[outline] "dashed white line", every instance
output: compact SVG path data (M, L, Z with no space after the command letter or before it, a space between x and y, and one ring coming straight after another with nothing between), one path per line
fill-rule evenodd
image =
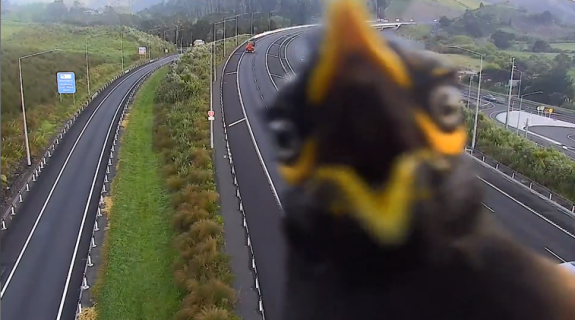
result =
M246 120L244 119L246 118L242 118L227 125L228 128L240 123Z
M484 203L481 204L487 209L492 212L493 212L495 211Z
M63 309L66 301L66 297L71 279L77 254L79 249L79 246L87 216L89 208L93 195L95 186L108 141L114 124L114 120L120 111L122 106L132 90L150 71L148 71L136 80L123 97L118 106L110 123L101 151L95 173L94 174L90 190L86 203L80 227L78 231L77 237L66 280L63 293L62 294L58 312L56 320L61 320Z
M526 205L522 203L505 192L499 188L482 178L478 176L479 179L486 184L497 191L518 204L529 211L534 214L548 223L561 231L570 237L574 239L575 239L575 236L547 218Z
M98 105L85 124L75 141L62 167L59 172L53 185L46 199L24 244L16 260L16 261L9 274L0 293L0 299L3 297L16 271L27 248L30 242L50 200L71 157L85 131L95 115L103 104L105 103L107 98L122 84L131 77L131 75L117 84L104 98Z
M240 82L239 71L236 77L236 82L239 99L243 114L254 146L261 165L267 178L270 187L275 198L277 203L281 210L283 210L283 207L277 191L274 184L268 169L266 165L256 140L248 118L247 114L243 100L241 91L240 86ZM242 53L238 62L238 71L245 54L246 53ZM267 57L266 60L266 69L267 67ZM269 53L269 46L268 51Z

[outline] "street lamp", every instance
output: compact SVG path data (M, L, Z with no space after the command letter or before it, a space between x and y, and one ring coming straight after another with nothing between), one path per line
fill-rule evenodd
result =
M216 51L217 37L216 26L220 24L224 24L224 23L223 19L222 21L214 22L213 24L213 28L212 55L212 62L211 60L212 65L212 69L216 68L215 67L215 57ZM225 41L222 42L224 42L224 49L225 47ZM225 31L225 25L224 27L224 33ZM225 51L223 55L224 57L225 55ZM215 83L215 78L213 80ZM215 71L212 73L215 74ZM225 40L225 38L223 38L223 40ZM224 36L225 37L225 33Z
M271 23L272 13L275 13L279 11L280 10L273 10L268 12L268 31L271 31Z
M507 111L506 115L505 128L508 129L509 121L509 115L511 111L511 103L513 84L513 77L515 68L515 59L516 58L512 57L511 62L511 71L509 83L509 89L508 100Z
M523 97L537 94L541 94L544 92L540 91L536 91L534 92L528 93L520 95L519 112L518 118L517 119L516 134L520 135L519 134L519 123L521 112Z
M151 54L152 49L151 48L151 37L149 37L148 40L148 51L149 49L148 56L149 60L151 60L152 59ZM148 30L148 34L149 32L151 36L151 32L155 31L158 31L162 28L155 28Z
M240 15L235 15L233 16L224 18L222 21L223 25L223 52L222 56L225 57L226 53L226 48L225 44L226 38L226 21L231 20L236 20L236 26L237 24L237 19L239 16Z
M469 52L480 56L480 67L478 83L477 96L476 106L474 118L474 122L472 136L471 149L474 150L476 145L478 120L479 108L481 100L481 86L482 78L483 58L484 54L458 46L447 46L450 48L454 48Z
M110 34L112 32L103 32L105 33L101 33L92 35L87 35L86 37L85 50L86 72L87 89L88 97L91 97L90 82L89 65L89 61L88 40L93 37ZM119 31L121 32L121 51L122 59L121 57L122 65L122 72L124 72L124 58L123 37L123 31Z
M250 24L250 35L252 35L253 37L254 31L254 15L259 14L260 14L262 13L258 11L258 12L251 13Z
M27 160L27 165L30 166L31 164L31 157L29 144L29 140L27 126L27 121L25 107L23 88L22 67L22 60L28 58L57 51L60 51L60 49L53 49L44 51L31 54L19 57L18 62L19 77L20 87L20 93L21 105L23 121L23 128L25 141L25 145Z
M239 14L236 16L235 23L236 21L235 28L235 36L236 48L239 44L238 41L239 27L238 25L239 17L250 14L248 13L242 13L244 14Z

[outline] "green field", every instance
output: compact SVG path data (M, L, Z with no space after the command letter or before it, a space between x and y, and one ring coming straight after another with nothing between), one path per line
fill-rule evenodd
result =
M172 243L174 233L172 229L172 211L168 194L164 186L164 181L160 175L160 155L153 150L154 100L155 90L169 70L166 66L158 71L145 82L137 96L127 119L123 125L126 125L119 152L119 159L118 171L112 185L111 208L106 209L110 223L104 247L104 260L100 270L98 282L95 287L96 303L96 312L99 320L150 320L171 319L178 310L180 299L179 291L174 282L172 264L176 257L176 253Z
M575 51L575 43L550 43L551 47L558 49L571 51Z
M141 61L138 52L138 46L147 46L150 40L153 58L162 55L165 47L174 52L174 46L165 42L158 38L129 28L111 27L79 27L70 25L19 23L2 21L1 28L2 45L1 50L1 93L2 97L1 120L1 135L3 139L1 146L2 195L13 180L12 173L21 166L25 153L22 131L18 69L19 57L53 49L60 49L53 52L34 56L22 60L22 75L31 151L33 156L40 156L63 124L79 107L87 98L85 53L86 39L89 39L90 86L93 93L114 76L121 73L122 49L121 31L123 31L124 65L126 69ZM62 95L61 100L57 92L56 73L62 71L70 71L76 73L76 105L73 105L73 97L69 95Z

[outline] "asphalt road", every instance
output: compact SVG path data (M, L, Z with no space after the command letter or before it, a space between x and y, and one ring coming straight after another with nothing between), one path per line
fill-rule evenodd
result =
M224 114L231 149L254 250L267 319L279 319L279 304L282 299L281 288L284 277L282 273L285 244L280 231L281 205L281 196L286 187L276 170L273 160L272 144L256 115L257 111L272 102L277 87L281 87L286 78L286 73L298 72L307 55L303 37L289 37L302 31L285 31L259 39L255 54L244 54L241 48L232 56L224 71L223 92ZM495 215L503 226L520 242L538 252L560 261L555 255L565 260L575 260L575 220L568 216L551 205L492 171L478 164L476 173L485 180L485 207Z
M2 320L47 320L74 319L84 265L101 190L114 129L120 114L120 107L136 83L154 68L175 58L171 57L140 68L117 80L97 96L81 115L61 143L10 227L3 236L1 246Z

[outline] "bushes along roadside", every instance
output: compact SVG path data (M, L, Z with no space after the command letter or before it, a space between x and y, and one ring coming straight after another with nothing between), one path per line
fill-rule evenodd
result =
M229 257L224 253L223 240L223 220L219 213L218 195L216 189L210 144L210 125L206 118L209 105L210 44L193 49L183 57L177 65L173 65L169 73L156 90L156 98L154 136L154 145L161 155L163 165L162 170L167 186L171 193L171 204L174 210L173 225L176 235L174 242L179 255L175 264L174 275L176 283L183 293L180 309L176 314L175 319L215 320L238 319L234 309L237 295L231 285L233 280L229 265ZM228 40L226 46L230 54L235 46L235 40ZM216 54L218 65L222 60L222 54L220 45Z
M529 140L513 133L500 126L480 113L478 125L477 149L503 164L572 201L575 201L575 162L564 154L551 148L541 148ZM470 141L472 136L473 120L474 115L472 111L464 109Z

